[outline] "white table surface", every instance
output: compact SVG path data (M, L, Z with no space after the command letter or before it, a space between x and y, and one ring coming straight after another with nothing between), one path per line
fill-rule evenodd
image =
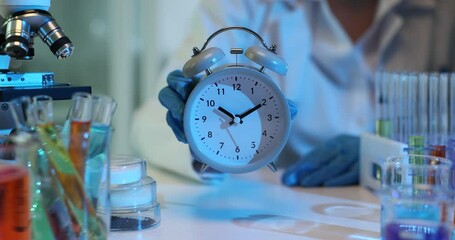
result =
M140 231L118 232L111 232L109 238L113 240L136 239L143 239L170 240L183 239L187 240L254 239L266 240L271 239L357 239L362 240L379 239L380 223L380 209L379 200L370 192L358 186L333 188L292 188L281 185L280 180L281 173L271 173L267 168L250 174L233 175L218 185L205 185L164 172L153 169L149 170L149 176L156 178L158 199L161 205L161 222L158 227Z

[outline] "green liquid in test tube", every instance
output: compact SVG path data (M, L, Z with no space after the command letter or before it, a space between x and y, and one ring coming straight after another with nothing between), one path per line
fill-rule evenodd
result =
M411 136L409 137L409 141L408 143L409 149L408 153L414 155L424 155L424 137L422 136ZM424 163L422 158L417 157L414 157L410 158L410 163L415 164L422 164Z
M424 137L422 136L411 136L410 135L408 144L409 148L408 153L414 155L424 155ZM423 165L424 163L424 158L420 156L411 156L409 159L409 163L415 165ZM413 183L416 184L423 184L424 182L424 176L414 176L413 179Z
M389 79L390 74L386 72L376 73L375 84L376 108L376 134L383 137L387 138L391 138L392 130L392 125L389 113L390 96L389 87L390 80Z

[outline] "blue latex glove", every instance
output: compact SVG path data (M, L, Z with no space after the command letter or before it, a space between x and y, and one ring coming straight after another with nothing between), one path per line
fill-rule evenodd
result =
M162 89L159 94L159 100L162 105L169 110L168 111L166 117L167 124L170 126L179 142L187 143L183 128L183 114L186 101L192 91L196 85L198 81L197 79L185 78L181 70L176 70L168 74L167 79L168 86Z
M302 186L306 187L315 186L340 186L357 184L359 180L359 148L360 142L359 137L357 137L346 135L340 135L325 143L315 147L311 152L301 158L298 162L287 169L282 177L283 184L290 186Z
M191 92L198 82L198 79L192 79L184 77L181 70L176 70L168 74L167 79L168 86L162 89L159 94L159 98L160 102L164 107L168 109L166 117L167 124L171 127L175 135L180 142L187 143L183 128L183 115L185 103ZM288 104L290 108L291 118L292 120L297 113L297 109L295 103L288 99Z

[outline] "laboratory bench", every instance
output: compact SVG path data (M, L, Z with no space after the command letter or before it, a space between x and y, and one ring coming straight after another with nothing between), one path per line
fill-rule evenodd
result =
M111 232L108 238L113 240L136 239L170 240L181 239L189 240L240 239L259 239L263 240L274 239L331 239L380 239L380 208L379 199L371 192L359 186L324 188L314 188L286 187L280 183L281 172L273 173L266 168L252 173L245 174L231 175L220 183L208 185L174 175L170 173L149 167L148 174L157 181L157 194L161 209L161 223L156 227L139 231Z

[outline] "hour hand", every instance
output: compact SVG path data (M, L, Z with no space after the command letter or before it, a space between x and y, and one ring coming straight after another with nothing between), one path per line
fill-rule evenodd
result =
M236 118L235 117L234 115L222 107L220 106L219 105L218 110L228 116L232 119Z

